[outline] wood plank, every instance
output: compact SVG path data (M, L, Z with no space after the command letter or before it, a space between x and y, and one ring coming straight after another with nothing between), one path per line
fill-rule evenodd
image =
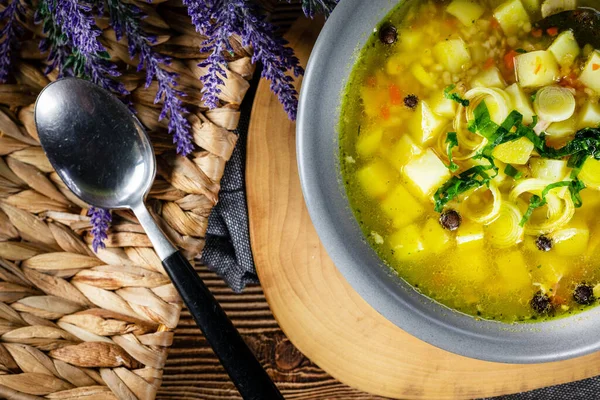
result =
M197 269L213 293L221 293L221 298L229 299L221 304L247 342L288 400L383 400L383 398L364 393L340 383L313 363L294 346L280 329L270 310L260 286L250 286L241 294L236 294L228 288L218 276L203 266L197 266ZM183 310L173 343L164 369L163 382L156 399L199 400L232 400L241 398L206 341L197 328L187 310ZM256 314L256 310L261 310L260 316Z

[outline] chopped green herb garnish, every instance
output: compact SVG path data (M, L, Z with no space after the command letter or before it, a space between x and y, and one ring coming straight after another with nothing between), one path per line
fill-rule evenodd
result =
M453 157L452 152L454 147L458 147L458 143L457 134L456 132L448 132L447 137L445 142L447 146L447 152L449 160L450 164L449 162L448 169L452 172L456 172L459 168L459 166L453 162Z
M461 98L459 94L452 91L457 87L455 85L451 85L444 89L444 97L447 99L452 100L460 104L465 107L467 107L470 105L470 101L465 99Z
M516 180L520 179L522 176L523 175L521 171L517 170L516 168L509 164L507 164L505 169L504 172L506 175L510 176Z
M571 197L576 208L582 207L582 201L580 191L584 189L585 185L580 180L575 179L571 181L563 181L554 183L547 186L542 190L541 196L535 195L531 197L529 206L522 219L519 225L524 226L527 221L531 216L534 210L547 204L546 196L553 189L561 187L568 187Z
M524 54L528 52L525 49L519 48L515 50L516 52L520 54Z
M493 170L498 173L492 154L494 148L498 145L525 137L532 142L537 153L542 157L550 159L562 159L569 156L568 167L572 168L571 181L558 182L547 186L540 196L535 195L531 198L529 207L521 222L523 224L529 219L534 210L546 204L545 195L554 188L564 186L568 187L573 201L576 207L581 207L582 203L580 192L586 186L576 178L585 162L590 157L600 161L600 128L586 128L579 131L573 140L561 148L557 149L547 145L545 139L545 133L537 134L533 129L539 119L535 115L532 124L528 126L523 123L521 114L516 111L511 112L501 125L496 124L491 118L487 105L483 101L474 109L474 119L468 122L469 131L479 134L489 141L472 159L487 159L491 165L473 167L450 179L434 194L435 210L440 213L446 204L468 191L488 184L496 175L490 176L488 171ZM520 178L519 171L509 165L505 169L506 174L516 179ZM451 139L447 139L446 143L450 146ZM449 147L449 156L452 166L452 161Z
M447 203L457 198L462 194L471 190L476 189L484 185L488 185L492 177L486 172L495 168L494 164L487 166L475 166L449 179L443 186L438 189L434 195L435 209L436 212L441 212Z

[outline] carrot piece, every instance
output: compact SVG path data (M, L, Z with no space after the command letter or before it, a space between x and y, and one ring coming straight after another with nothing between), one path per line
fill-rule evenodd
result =
M377 80L375 76L370 76L365 79L365 84L369 87L375 87L377 82Z
M550 27L552 28L548 28L546 31L549 36L554 37L558 35L559 31L557 27Z
M519 54L513 49L511 49L504 57L504 62L507 69L512 70L514 69L515 65L515 57Z
M598 71L596 70L600 69L600 64L596 64L596 63L592 65L592 70L594 71Z
M393 84L389 85L389 89L390 103L393 105L397 105L401 104L403 97L402 98L402 93L397 85Z
M484 65L484 69L487 69L485 70L492 68L495 64L495 59L492 57L491 57L487 59Z
M498 29L500 28L500 24L497 20L496 18L492 17L490 22L493 29Z
M390 117L390 110L388 106L387 105L383 105L381 108L381 116L384 120L388 120Z
M531 31L531 35L534 37L538 38L542 37L543 33L544 32L540 29L535 29Z

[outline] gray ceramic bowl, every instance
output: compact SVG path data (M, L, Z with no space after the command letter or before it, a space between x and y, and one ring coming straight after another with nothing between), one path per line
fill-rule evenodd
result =
M341 180L338 156L338 138L337 125L339 117L341 95L356 57L375 27L398 2L389 0L341 0L320 35L311 55L301 90L297 129L297 148L300 176L304 195L312 221L329 255L343 275L357 292L382 315L407 332L440 348L469 357L492 361L511 363L533 363L555 361L579 356L600 350L600 307L563 319L532 324L507 324L489 321L478 321L471 317L452 310L420 294L404 281L391 273L365 241L349 206Z

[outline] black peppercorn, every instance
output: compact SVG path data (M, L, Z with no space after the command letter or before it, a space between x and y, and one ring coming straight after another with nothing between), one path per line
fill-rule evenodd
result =
M546 236L541 235L537 238L535 243L538 249L546 252L551 250L553 244L551 239Z
M440 215L439 221L442 227L448 230L453 231L459 228L461 221L461 216L457 211L453 210L446 210Z
M531 301L530 300L530 305L535 312L539 314L549 314L553 309L553 307L550 298L545 294L540 291L538 291L533 297Z
M411 109L415 109L417 107L419 100L417 96L413 94L410 94L404 98L404 102L405 106Z
M393 25L389 24L385 24L380 28L379 33L379 37L380 41L384 44L390 45L395 43L397 40L397 30Z
M575 301L579 304L584 305L589 305L593 303L596 299L593 292L593 287L584 283L580 283L575 289L573 293L573 297Z

